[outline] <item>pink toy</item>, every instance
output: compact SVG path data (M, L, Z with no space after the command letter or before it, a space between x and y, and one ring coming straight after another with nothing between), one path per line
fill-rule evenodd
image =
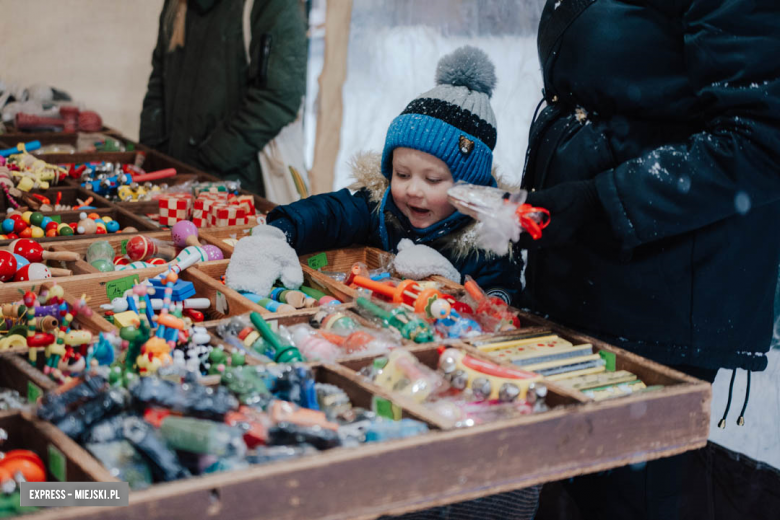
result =
M189 246L201 246L198 240L198 229L195 224L188 220L181 220L173 225L171 231L173 242L177 247L182 248Z
M202 245L202 249L206 251L209 261L221 260L225 258L221 249L214 245L208 244L203 246Z

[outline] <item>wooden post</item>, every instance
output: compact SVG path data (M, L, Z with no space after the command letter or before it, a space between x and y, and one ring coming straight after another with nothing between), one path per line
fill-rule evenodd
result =
M342 90L347 71L347 58L352 4L352 0L328 0L326 10L324 64L318 81L319 87L319 103L313 164L310 174L312 195L332 191L335 167L340 147L340 136L343 111Z

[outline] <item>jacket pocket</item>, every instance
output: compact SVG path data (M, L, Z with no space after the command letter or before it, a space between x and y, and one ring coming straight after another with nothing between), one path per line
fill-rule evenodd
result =
M547 157L545 169L542 175L543 183L542 187L549 187L565 182L593 179L598 174L614 167L616 163L607 137L599 125L588 122L583 123L579 122L573 113L550 129L545 139L542 148L547 148L546 153Z

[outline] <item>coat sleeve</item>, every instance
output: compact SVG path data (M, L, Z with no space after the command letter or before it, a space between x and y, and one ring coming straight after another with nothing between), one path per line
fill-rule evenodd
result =
M686 142L664 146L598 175L596 181L599 197L607 212L615 235L626 248L691 231L766 204L780 201L780 66L774 54L780 46L780 12L775 5L776 0L726 0L715 2L707 0L681 0L678 14L684 33L683 51L689 82L697 97L704 130L691 136Z
M252 42L250 48L251 62L249 69L256 71L267 70L267 76L258 71L251 80L238 109L219 124L200 146L199 159L205 164L213 167L219 171L228 171L247 165L263 147L279 133L283 127L295 120L305 91L306 73L306 34L299 3L286 0L272 0L263 4L258 13L253 12ZM263 53L262 44L262 35L270 35L268 63L264 65L257 62ZM259 81L257 75L263 76Z
M516 255L497 258L493 257L488 258L484 252L480 252L476 262L472 267L464 269L462 274L471 276L484 291L490 296L497 296L509 304L516 304L523 289L523 262L520 256Z
M163 73L163 57L166 45L163 26L166 7L164 6L160 18L157 43L152 54L152 71L148 82L147 91L143 101L141 116L139 136L139 142L152 148L159 149L167 139L165 128Z
M267 222L283 230L286 234L290 243L299 255L313 252L346 247L356 244L367 244L370 235L372 218L371 213L376 204L371 204L367 190L360 190L352 194L347 188L336 192L312 196L285 206L279 206L269 213Z

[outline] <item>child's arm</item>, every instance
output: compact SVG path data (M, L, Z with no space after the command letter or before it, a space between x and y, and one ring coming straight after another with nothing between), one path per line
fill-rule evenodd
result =
M277 227L286 233L289 242L299 255L308 253L366 243L370 234L372 205L365 190L360 190L353 194L346 188L336 192L312 196L288 205L280 206L270 212L267 219L268 224Z

